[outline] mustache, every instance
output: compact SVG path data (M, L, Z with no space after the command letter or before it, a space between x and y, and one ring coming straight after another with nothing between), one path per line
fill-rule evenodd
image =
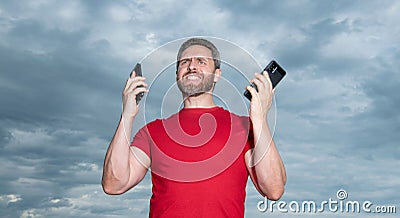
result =
M197 74L201 76L202 78L204 76L203 73L201 73L197 71L190 71L186 72L185 74L183 74L182 78L191 74Z

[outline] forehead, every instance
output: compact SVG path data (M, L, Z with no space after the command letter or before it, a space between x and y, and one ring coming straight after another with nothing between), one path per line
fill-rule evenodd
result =
M181 59L192 57L208 57L212 58L212 51L207 48L203 46L197 45L193 45L189 47L182 52Z

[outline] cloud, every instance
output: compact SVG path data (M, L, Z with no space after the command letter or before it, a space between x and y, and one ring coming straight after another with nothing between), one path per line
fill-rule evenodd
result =
M0 202L4 203L8 205L8 204L17 202L22 200L21 196L19 195L11 194L7 194L9 195L4 195L0 196Z

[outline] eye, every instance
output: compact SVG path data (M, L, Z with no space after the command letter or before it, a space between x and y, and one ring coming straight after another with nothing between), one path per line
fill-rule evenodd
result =
M187 59L182 59L179 64L180 66L181 64L181 66L186 64L188 61Z
M198 64L203 65L207 64L206 60L205 60L201 58L198 59Z

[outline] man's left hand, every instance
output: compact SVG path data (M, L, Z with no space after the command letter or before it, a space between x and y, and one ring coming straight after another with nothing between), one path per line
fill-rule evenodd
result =
M246 89L251 93L252 97L250 104L250 110L249 114L252 121L254 125L261 124L266 121L268 112L272 104L272 100L274 92L268 73L265 70L262 74L258 73L255 73L255 78L250 81L257 86L258 92L252 86L247 86Z

